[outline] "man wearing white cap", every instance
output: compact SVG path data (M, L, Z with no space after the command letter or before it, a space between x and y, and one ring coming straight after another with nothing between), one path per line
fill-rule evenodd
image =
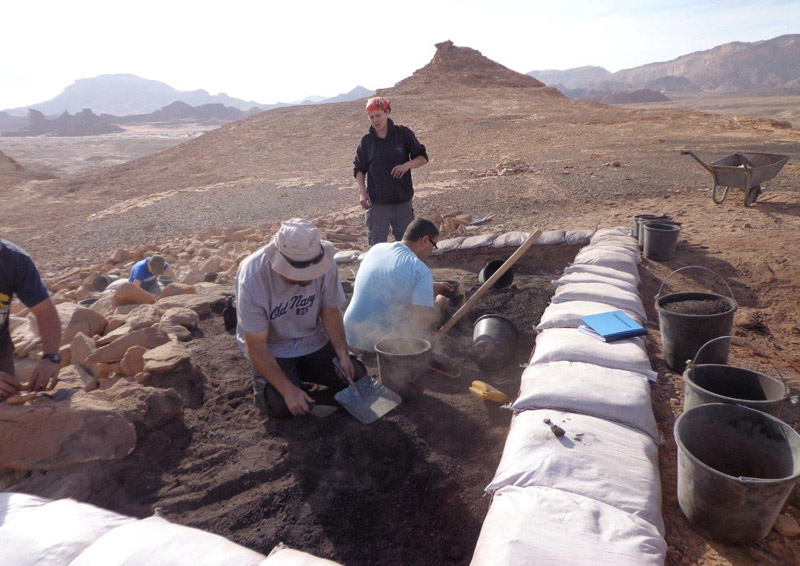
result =
M310 221L295 218L284 222L269 244L249 256L240 264L236 278L237 316L237 339L253 365L255 404L265 414L277 418L308 414L316 401L309 394L303 383L316 383L326 386L331 393L346 387L334 368L333 359L337 358L343 370L351 379L355 376L348 350L340 307L346 301L333 257L335 250L331 243L320 239L318 230Z

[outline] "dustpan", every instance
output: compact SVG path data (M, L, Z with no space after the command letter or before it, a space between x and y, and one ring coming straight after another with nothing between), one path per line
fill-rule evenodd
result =
M348 387L335 394L334 398L339 403L353 416L363 424L371 424L396 407L401 403L401 398L375 379L366 374L366 370L360 360L354 359L353 363L358 381L351 381ZM340 370L338 360L334 358L334 365Z

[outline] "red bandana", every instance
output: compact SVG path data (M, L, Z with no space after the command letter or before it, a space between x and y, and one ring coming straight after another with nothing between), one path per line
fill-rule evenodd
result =
M368 114L375 111L382 111L387 113L391 111L389 100L385 98L381 97L373 97L368 100L366 106L366 113Z

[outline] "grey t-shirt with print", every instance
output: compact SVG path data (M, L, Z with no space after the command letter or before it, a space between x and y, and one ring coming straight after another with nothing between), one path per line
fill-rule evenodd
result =
M320 318L321 308L341 307L346 301L335 262L326 274L305 287L295 284L288 284L271 267L265 251L272 243L243 259L236 276L237 324L237 338L242 349L246 353L243 332L256 333L267 331L267 344L273 356L282 358L303 356L322 348L329 339L322 326Z

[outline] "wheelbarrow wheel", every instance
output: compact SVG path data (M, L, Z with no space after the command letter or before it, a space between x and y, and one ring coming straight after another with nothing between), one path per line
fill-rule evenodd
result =
M761 185L756 185L750 189L746 192L745 201L745 206L748 207L752 206L756 201L760 194L764 193Z
M717 204L723 203L727 196L728 191L728 187L722 187L714 184L712 192L712 197L713 201Z

